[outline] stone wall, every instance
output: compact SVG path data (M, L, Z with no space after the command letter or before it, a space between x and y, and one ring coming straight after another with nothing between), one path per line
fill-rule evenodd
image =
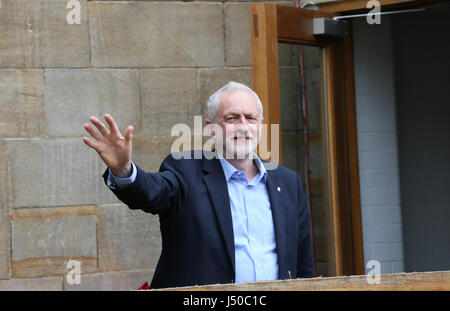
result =
M135 289L151 279L161 248L158 217L139 211L131 211L114 197L105 186L101 177L105 167L94 151L85 146L81 138L84 134L83 125L91 115L101 116L107 112L114 116L122 130L130 123L134 126L134 161L145 169L155 172L170 149L172 125L181 122L193 125L193 115L206 115L205 101L213 91L231 79L252 85L249 3L244 1L197 1L189 2L167 1L80 1L80 24L69 24L65 18L72 9L66 7L68 0L0 0L0 179L0 290L19 289L60 290L95 289ZM66 265L72 258L81 262L81 285L67 284L66 277L69 270ZM289 6L293 2L278 2Z

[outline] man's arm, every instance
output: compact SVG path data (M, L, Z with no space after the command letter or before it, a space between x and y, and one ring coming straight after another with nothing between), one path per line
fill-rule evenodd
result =
M175 160L170 154L163 162L159 172L155 173L149 173L144 171L137 165L131 165L135 171L135 178L134 182L130 183L125 187L109 187L114 194L131 209L139 209L154 214L162 214L168 212L170 208L176 208L180 206L183 199L186 195L187 189L187 183L177 168L177 165L180 160ZM108 181L111 177L108 168L103 175L105 183L108 185Z

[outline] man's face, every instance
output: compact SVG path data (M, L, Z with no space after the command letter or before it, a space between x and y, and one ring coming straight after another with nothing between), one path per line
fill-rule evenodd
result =
M223 135L223 140L218 134L215 138L217 148L223 147L223 154L225 158L240 159L248 158L253 155L258 143L260 137L261 127L260 112L256 98L249 92L245 90L239 90L232 93L225 93L221 96L219 105L217 109L216 122L221 127Z

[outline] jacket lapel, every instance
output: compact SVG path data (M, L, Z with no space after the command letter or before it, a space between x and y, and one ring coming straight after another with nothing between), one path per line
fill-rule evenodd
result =
M225 245L226 251L234 272L235 270L235 260L234 239L232 219L228 189L225 176L219 160L215 158L211 160L204 160L203 168L204 176L203 178L209 194L223 238Z
M285 216L283 212L282 196L283 186L279 183L277 179L274 175L271 170L267 170L268 174L266 184L269 196L271 207L272 214L274 225L275 236L278 259L279 269L279 275L281 279L284 274L285 266L285 259L286 223Z

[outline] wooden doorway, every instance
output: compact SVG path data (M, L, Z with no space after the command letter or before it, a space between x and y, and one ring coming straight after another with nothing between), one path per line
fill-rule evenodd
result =
M278 139L280 163L287 165L286 160L289 151L286 146L287 140L282 128L284 123L283 110L284 103L279 99L283 98L282 75L280 71L280 55L288 43L303 47L316 47L322 56L321 97L316 97L322 100L324 128L319 138L325 151L322 156L326 169L322 182L307 181L309 189L321 189L323 195L328 195L328 210L329 220L327 228L316 228L313 220L313 231L316 246L322 242L324 229L329 243L318 257L319 249L315 249L316 263L320 263L320 257L325 257L328 264L328 275L343 275L364 274L364 265L359 177L353 61L353 53L351 27L348 35L343 37L318 37L313 35L313 19L322 17L331 18L335 16L368 12L367 1L341 1L321 5L319 10L308 10L262 3L252 4L251 9L252 50L253 64L253 87L260 96L264 106L265 122L269 124L281 124ZM421 5L445 1L380 0L381 8L391 10L416 8ZM271 146L271 134L269 129L267 140ZM305 137L311 137L315 133L306 133ZM314 216L314 208L309 200ZM321 230L322 237L318 236Z

